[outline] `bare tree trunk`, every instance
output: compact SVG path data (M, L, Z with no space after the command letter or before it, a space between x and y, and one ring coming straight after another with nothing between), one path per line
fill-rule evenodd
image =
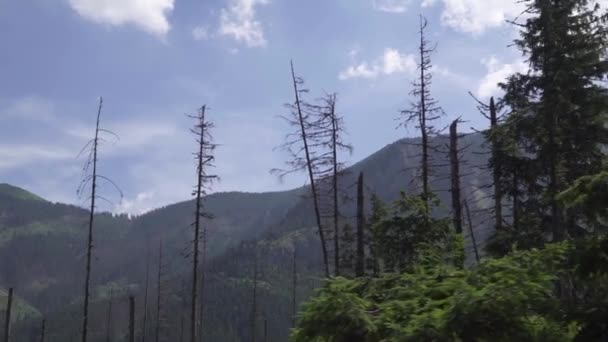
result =
M113 294L113 290L114 292L113 286L110 290L110 296L108 304L108 309L106 323L106 342L110 342L111 338L112 322L111 323L112 318L112 314Z
M135 301L133 296L130 296L129 299L129 342L135 342Z
M13 300L13 288L9 288L8 295L6 310L5 317L4 332L4 336L3 341L5 342L9 342L10 335L11 321L12 306Z
M45 342L46 324L46 319L44 319L42 320L41 333L40 338L40 342Z
M82 331L82 342L87 342L89 305L91 268L93 241L93 230L95 206L97 182L97 166L98 156L97 158L100 126L100 117L103 103L103 99L100 98L97 117L95 135L93 142L93 155L92 164L93 168L91 182L92 180L90 210L88 232L87 248L86 267L85 289L84 298L84 307Z
M462 225L461 190L460 185L460 163L458 153L458 135L457 130L458 120L454 120L450 126L450 149L451 179L452 210L453 212L453 224L457 234L462 234L463 230Z
M338 180L339 168L337 156L338 143L337 139L338 129L337 120L335 110L335 96L330 101L331 108L330 109L331 116L332 150L332 163L333 173L332 177L333 187L333 213L334 235L334 261L335 275L340 277L340 248L339 215L338 188Z
M423 24L423 20L421 17L420 30L420 44L419 48L420 60L420 107L419 124L421 133L422 153L421 163L422 171L423 198L425 202L425 212L428 217L429 211L429 196L430 192L429 185L429 154L428 150L429 144L428 140L427 119L426 89L427 85L425 72L424 61L426 58L424 32L425 24Z
M473 228L471 216L467 200L465 198L464 203L468 221L468 225L471 238L477 264L481 263L480 262L480 257Z
M149 245L148 248L146 262L146 278L145 283L144 298L142 326L142 331L141 342L145 342L146 337L147 333L146 327L147 328L148 302L149 279L150 265L150 258Z
M292 77L295 95L296 105L298 112L302 139L306 156L307 166L312 194L316 220L319 232L321 242L324 265L324 269L326 277L330 277L328 253L324 231L322 227L322 223L316 184L312 167L310 152L308 144L308 139L304 123L304 115L302 111L297 79L296 78L293 63L291 61L291 67Z
M293 258L292 273L292 327L296 327L297 313L297 269L296 248L294 244Z
M254 265L253 286L252 309L251 320L251 324L252 342L256 342L256 337L257 325L256 327L257 319L257 293L258 271L258 262L257 245L255 248Z
M184 317L183 312L180 317L180 335L179 342L183 342L184 340Z
M499 140L496 135L495 130L498 126L498 122L497 109L495 103L494 97L491 96L489 110L490 110L491 134L493 169L494 195L495 225L496 232L502 230L503 219L502 210L502 189L501 185L502 175L502 164L503 160L502 155L503 155L502 148L499 143Z
M162 293L161 292L162 270L162 262L163 258L162 251L162 239L159 244L159 253L157 285L157 292L156 315L155 338L155 342L159 342L160 338L161 316L161 297Z
M365 229L364 196L364 176L363 172L361 172L358 179L357 188L357 222L356 245L356 253L355 276L358 277L363 277L365 274Z
M199 151L197 155L197 174L196 197L196 203L195 214L193 248L192 282L190 326L190 342L197 342L197 316L198 294L198 279L199 257L199 249L201 226L202 207L203 185L204 179L203 175L205 144L205 124L204 126L206 106L202 106L201 109L200 120L201 120L199 136Z
M266 317L264 320L264 342L268 342L268 321Z

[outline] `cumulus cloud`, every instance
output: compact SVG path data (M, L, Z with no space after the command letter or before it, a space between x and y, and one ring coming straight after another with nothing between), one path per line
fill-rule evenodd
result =
M512 19L519 15L524 10L525 5L517 1L509 0L424 0L422 6L430 6L440 2L444 5L441 16L442 23L458 31L474 34L480 34L484 32L488 29L499 27L505 24L507 20Z
M392 13L402 13L406 11L412 0L373 0L373 8L377 11Z
M511 63L502 63L495 57L493 56L487 59L484 59L480 62L485 65L487 69L487 73L480 82L476 94L481 98L487 98L500 93L500 89L498 88L498 84L506 80L509 76L518 72L522 73L526 71L528 68L526 64L523 60L518 60Z
M353 65L350 66L339 74L339 79L344 80L355 78L367 78L369 79L376 78L381 75L389 75L397 73L405 73L414 71L416 68L416 62L414 56L410 54L408 55L401 54L397 49L390 48L386 48L383 55L377 58L372 62L364 62Z
M170 29L170 25L166 16L174 9L174 0L69 0L71 7L79 14L85 18L94 22L115 26L119 26L130 24L135 26L149 33L160 36L164 36Z
M220 26L218 30L219 35L231 37L238 42L244 44L249 47L264 47L267 43L262 24L256 17L256 7L268 4L270 0L229 0L228 6L222 9L220 16Z

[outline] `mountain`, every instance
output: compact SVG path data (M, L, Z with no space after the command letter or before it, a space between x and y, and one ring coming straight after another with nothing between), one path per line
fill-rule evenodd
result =
M260 270L259 309L259 335L265 322L271 325L271 340L286 340L291 322L291 273L294 248L297 254L298 302L304 301L319 284L320 249L307 187L287 191L268 193L217 193L205 197L205 209L214 219L204 221L208 228L208 278L205 283L204 330L208 341L237 341L249 339L251 334L250 311L253 260L257 258ZM40 314L48 318L48 341L64 342L78 333L84 270L85 243L88 212L78 207L50 202L24 190L4 184L0 188L0 288L14 287L17 295L32 308L16 325L15 335L28 336L39 326ZM163 331L168 342L173 340L181 326L183 308L187 306L183 299L189 283L191 236L190 225L194 210L194 201L186 201L155 210L133 219L125 215L96 214L93 269L92 341L103 340L107 330L106 315L110 292L116 297L111 324L117 342L127 330L124 297L131 293L138 299L137 308L141 314L147 266L151 268L150 301L155 298L158 245L162 239L164 258L161 281L163 305L167 313L163 319ZM346 189L346 197L354 198L355 182L360 171L365 174L367 197L374 193L387 202L396 199L401 191L417 192L416 167L418 163L416 139L396 141L349 168L341 178L341 188ZM462 181L464 189L476 209L487 208L490 199L484 186L491 182L482 167L487 163L482 137L477 134L463 136L461 145L469 147L463 153ZM450 205L447 156L437 151L433 157L437 165L432 186L446 207ZM487 218L476 216L476 236L482 243L491 231L482 224ZM341 206L344 214L352 216L355 204L344 199ZM435 139L435 145L442 146L448 142L444 136ZM445 208L437 214L447 214L449 209Z

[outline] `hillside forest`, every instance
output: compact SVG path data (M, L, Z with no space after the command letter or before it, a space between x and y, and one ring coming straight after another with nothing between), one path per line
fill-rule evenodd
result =
M402 86L411 104L398 113L398 128L416 132L416 137L400 139L352 166L343 161L352 150L337 94L308 89L293 60L289 66L290 92L282 119L289 128L278 151L287 157L284 164L267 166L280 179L296 172L306 176L307 185L290 191L262 193L212 192L222 175L216 173L214 152L222 143L214 139L213 110L205 105L192 115L191 142L196 178L192 180L192 200L156 209L139 216L101 212L100 203L122 197L121 186L100 172L105 143L117 137L104 127L103 99L96 105L94 135L78 154L83 161L82 178L73 180L79 196L87 202L87 208L51 202L26 190L0 183L0 342L210 342L239 341L350 342L408 341L500 341L559 342L608 340L608 106L608 14L590 0L522 0L527 10L509 22L520 32L511 45L525 57L527 70L510 75L500 86L502 95L484 102L465 90L453 89L470 99L471 113L487 120L486 129L466 129L467 120L443 107L432 93L435 44L427 35L428 21L422 16L411 28L418 30L417 75L412 84Z

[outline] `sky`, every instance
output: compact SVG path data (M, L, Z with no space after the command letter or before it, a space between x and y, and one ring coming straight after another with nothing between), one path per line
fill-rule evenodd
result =
M446 112L445 123L461 116L466 122L464 129L487 127L468 91L483 99L500 94L496 84L515 72L526 70L525 58L510 44L518 31L506 21L519 15L523 7L514 0L0 0L0 181L23 187L52 201L83 205L87 202L76 194L85 160L77 154L93 135L99 97L104 97L101 126L116 133L121 139L107 138L100 148L100 173L112 179L124 192L122 201L109 184L102 184L101 193L113 203L100 205L105 210L136 214L190 198L195 178L195 141L188 129L195 123L187 117L206 103L209 117L215 124L213 134L218 145L215 172L222 178L213 190L259 192L289 189L305 184L306 174L294 175L280 182L269 170L283 165L287 155L276 149L290 129L278 116L286 113L284 103L293 101L289 65L292 58L298 74L304 78L312 100L328 92L338 92L338 112L344 117L354 153L342 157L352 164L400 138L415 135L415 130L396 129L399 111L408 108L412 100L409 94L416 72L419 14L428 18L428 39L435 43L433 94Z

